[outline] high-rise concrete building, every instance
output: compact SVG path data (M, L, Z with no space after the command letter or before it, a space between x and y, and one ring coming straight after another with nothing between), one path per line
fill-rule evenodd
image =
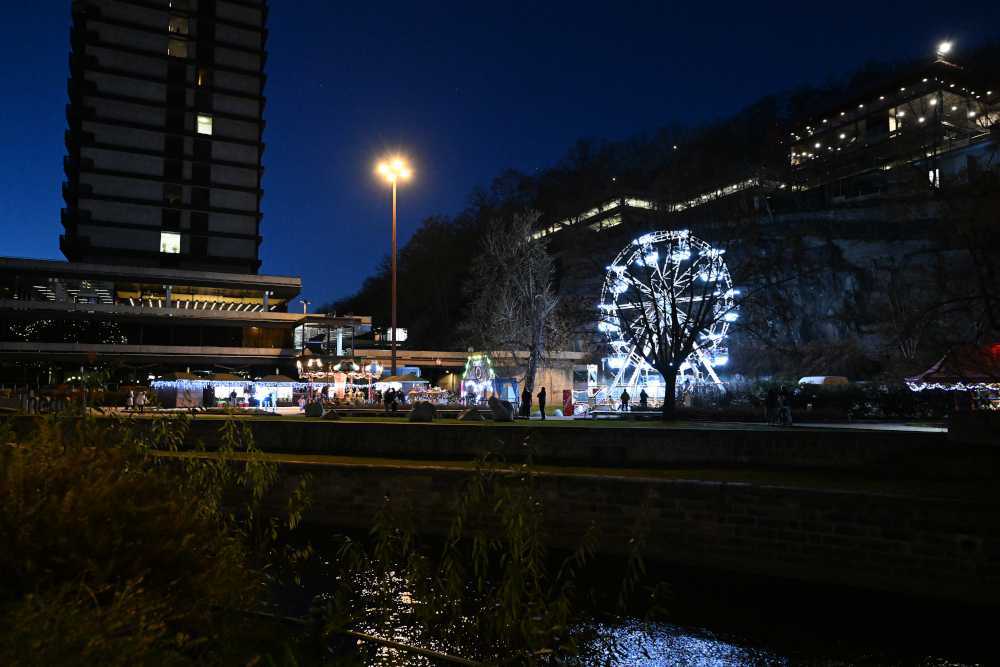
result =
M69 97L65 168L62 250L69 261L254 274L259 270L261 167L266 51L266 0L83 0L72 3Z

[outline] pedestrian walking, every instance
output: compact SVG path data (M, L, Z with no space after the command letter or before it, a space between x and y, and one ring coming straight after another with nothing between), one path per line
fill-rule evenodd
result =
M305 396L300 396L298 403L298 404L300 408L300 412L303 412L307 402Z
M529 418L532 401L532 395L529 389L526 386L521 395L521 414L525 419Z
M779 399L780 403L780 408L779 412L782 413L783 419L781 419L784 425L793 426L791 411L791 406L790 395L785 387L781 387L780 395Z
M395 396L395 390L392 388L390 388L385 391L384 396L384 404L385 414L388 415L390 410L390 405L394 402Z
M545 420L546 392L545 386L544 388L543 386L537 396L539 403L541 418L541 420Z
M146 395L145 391L140 391L136 399L135 403L138 409L138 414L143 414L146 401Z
M639 395L640 403L640 409L644 410L648 409L648 395L644 388L642 388Z
M621 401L621 411L630 411L630 405L629 405L631 398L626 389L622 391L622 393L620 397Z
M126 411L130 412L134 412L134 406L135 396L133 390L129 390L126 400Z
M776 415L778 408L779 397L777 393L773 388L769 388L765 398L765 416L767 425L774 425L776 421Z

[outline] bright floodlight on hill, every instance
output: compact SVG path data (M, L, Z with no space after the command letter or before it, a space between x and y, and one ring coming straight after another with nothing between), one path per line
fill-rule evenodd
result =
M941 57L950 52L952 46L951 42L945 41L938 45L937 56Z

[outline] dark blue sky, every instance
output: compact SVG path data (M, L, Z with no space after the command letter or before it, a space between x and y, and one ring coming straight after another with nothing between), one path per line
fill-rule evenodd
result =
M691 125L729 115L766 94L840 74L865 62L931 54L938 41L949 36L960 50L1000 37L1000 3L993 0L956 3L889 0L860 2L640 2L482 0L457 2L380 2L348 0L271 0L264 165L262 272L302 276L305 296L315 303L354 292L390 246L391 209L389 188L372 175L379 157L398 151L407 156L416 176L399 192L400 245L429 215L457 213L471 189L510 166L529 173L555 164L579 137L618 140L674 122ZM3 2L4 74L0 91L1 255L62 259L59 249L63 140L70 16L70 0Z

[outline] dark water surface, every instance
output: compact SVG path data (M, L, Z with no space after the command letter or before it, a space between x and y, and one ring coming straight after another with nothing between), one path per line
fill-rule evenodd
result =
M1000 609L911 596L665 563L648 563L648 583L667 582L672 595L665 605L669 614L651 626L649 635L638 617L624 617L605 627L629 653L622 665L677 667L841 667L945 667L1000 666ZM344 534L365 539L364 530L309 527L296 540L310 541L319 555L300 568L301 587L289 583L276 589L275 604L279 612L305 618L314 595L326 596L336 589L339 572L333 535ZM590 587L616 595L624 567L623 559L598 556L579 582L581 588ZM389 639L407 641L411 635L403 622ZM363 625L359 630L372 632L375 628ZM420 659L409 664L431 664Z

